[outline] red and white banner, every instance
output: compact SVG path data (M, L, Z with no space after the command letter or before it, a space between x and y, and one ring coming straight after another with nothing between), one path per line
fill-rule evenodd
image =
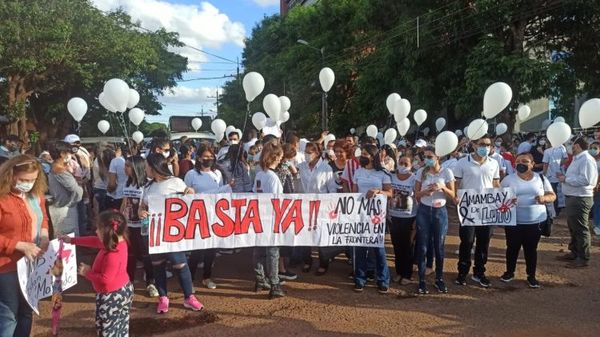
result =
M278 195L266 194L201 194L186 196L149 196L150 219L148 231L149 235L149 250L151 254L213 248L232 248L262 246L356 246L382 247L384 243L387 198L380 195L370 199L360 194L286 194Z

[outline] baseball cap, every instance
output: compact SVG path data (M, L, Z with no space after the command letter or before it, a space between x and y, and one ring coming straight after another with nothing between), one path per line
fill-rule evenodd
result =
M415 144L415 147L422 148L422 147L426 147L427 145L426 141L422 139L418 139Z
M66 136L65 135L64 142L71 144L76 143L81 141L79 136L74 134L70 134Z

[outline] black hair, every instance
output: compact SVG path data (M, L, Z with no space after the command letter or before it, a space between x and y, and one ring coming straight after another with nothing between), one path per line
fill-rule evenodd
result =
M381 166L381 161L379 157L379 152L378 148L374 145L370 144L366 144L361 147L361 152L366 152L370 155L373 162L373 166L375 170L379 171L388 172Z
M145 185L147 181L147 177L145 169L146 161L143 157L138 155L127 158L127 161L130 165L132 169L133 174L128 179L125 186L134 186L139 188Z
M127 240L128 229L127 226L127 221L123 214L114 210L107 210L99 214L97 226L98 230L101 234L102 242L106 250L110 251L114 251L118 244L119 236L123 236Z
M262 140L262 143L265 144L278 140L279 138L274 135L270 134L266 135L265 135Z
M169 169L167 159L161 154L154 153L150 153L146 159L146 164L157 174L164 177L172 177L173 175ZM152 181L156 180L154 178Z
M374 138L369 136L365 136L361 139L360 144L364 146L365 145L373 145L377 143L377 140Z
M50 148L49 152L53 160L58 160L61 158L61 154L64 153L72 153L72 146L69 144L63 141L58 141L54 143L54 145Z
M243 134L242 140L244 141L242 142L248 142L253 139L256 138L257 138L257 130L256 130L253 128L246 128Z
M161 148L165 146L166 145L171 145L169 139L165 138L160 138L156 137L154 138L153 138L150 149L150 153L154 153L157 148Z
M189 151L190 153L191 147L183 144L182 144L180 146L180 158L184 158Z
M584 151L588 150L589 145L585 138L586 137L580 136L572 143L575 144L579 145L583 152Z
M397 167L397 159L396 152L390 145L386 144L381 147L380 151L384 151L388 157L389 157L393 160L394 166L394 171Z
M212 155L214 159L213 163L210 167L211 171L215 171L217 169L216 160L216 156L212 146L208 143L207 143L202 142L199 146L196 153L195 170L200 174L202 174L201 170L203 168L201 164L202 162L201 157L204 152L210 152Z

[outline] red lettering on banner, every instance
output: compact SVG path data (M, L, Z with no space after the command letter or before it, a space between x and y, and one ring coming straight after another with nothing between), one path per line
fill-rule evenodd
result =
M231 235L234 231L234 222L228 215L225 211L229 209L229 204L228 199L221 199L217 201L215 206L216 216L223 223L214 223L212 226L213 233L218 236L223 238Z
M209 238L210 234L205 204L203 200L193 200L191 203L188 218L185 236L186 239L194 239L196 231L196 227L199 227L200 237L203 239Z
M165 212L164 221L163 242L176 242L180 241L184 238L185 228L184 224L179 220L187 214L187 206L184 200L176 198L167 198L165 201ZM171 234L171 229L176 229L177 233L175 234ZM155 245L159 245L159 238L157 237ZM177 205L179 209L174 209Z
M272 204L275 212L274 227L274 233L279 233L280 231L280 225L286 209L287 209L292 200L290 199L283 199L283 205L280 204L282 200L278 199L271 199ZM283 232L287 231L287 227L283 229Z
M246 199L233 199L231 203L232 206L235 210L235 233L236 235L240 234L244 234L242 232L241 226L242 218L241 211L242 207L246 205Z
M309 210L310 215L309 220L309 229L312 225L314 231L315 230L317 229L317 223L318 217L321 201L319 200L313 200L309 202L309 206L310 212Z
M302 199L298 200L294 200L281 225L283 232L286 232L292 223L294 223L294 231L296 235L300 233L304 226L304 222L302 216ZM280 229L277 226L276 229Z
M250 200L242 221L240 225L240 230L235 232L238 234L247 234L249 230L250 224L254 229L254 233L262 233L263 231L262 224L258 207L259 206L257 198L252 200Z

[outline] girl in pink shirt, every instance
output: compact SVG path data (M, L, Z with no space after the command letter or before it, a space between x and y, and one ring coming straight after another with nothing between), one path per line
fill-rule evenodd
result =
M78 271L80 275L91 281L96 293L96 328L98 336L124 337L129 335L129 311L131 306L133 294L133 288L127 272L128 249L127 238L127 221L121 213L110 210L100 213L97 225L96 236L92 236L72 238L65 236L60 237L64 242L99 249L98 253L92 266L81 263Z

